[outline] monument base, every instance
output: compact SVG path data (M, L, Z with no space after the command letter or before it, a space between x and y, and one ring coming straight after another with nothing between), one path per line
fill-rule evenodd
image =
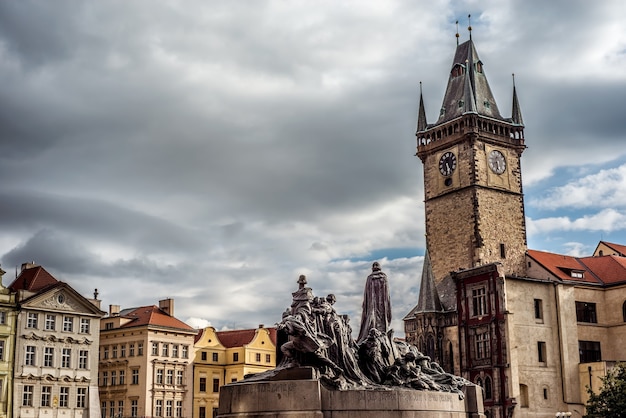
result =
M380 389L333 390L323 386L317 378L304 380L286 380L231 383L221 388L219 404L218 418L384 418L455 418L484 417L481 388L473 385L465 386L465 399L460 399L458 394L444 392L415 390L406 388Z

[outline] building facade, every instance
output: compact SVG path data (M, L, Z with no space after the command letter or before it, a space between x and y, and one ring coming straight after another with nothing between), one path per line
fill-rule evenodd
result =
M133 417L192 417L193 344L196 330L174 317L174 302L171 298L159 301L159 306L146 306L121 310L118 305L111 305L108 316L102 318L99 353L99 373L100 411L102 418Z
M14 355L13 402L13 416L22 417L54 416L67 418L90 417L99 418L97 382L99 332L100 318L105 314L100 309L96 293L93 299L86 299L66 283L57 280L42 267L31 264L24 264L19 275L8 288L15 293L18 306Z
M15 293L2 284L2 276L6 273L0 268L0 418L12 417L13 403L13 377L15 338L16 332L17 306Z
M516 91L513 86L512 116L506 119L501 116L486 79L483 65L470 37L468 41L457 46L440 114L436 123L428 125L422 96L420 100L417 130L417 154L423 164L426 219L427 247L418 303L404 318L406 338L447 369L483 386L485 411L489 417L547 417L559 412L569 412L575 417L583 417L587 387L599 388L599 378L615 361L626 360L626 350L620 342L626 337L626 246L601 241L592 257L577 258L527 249L520 156L525 148L524 127Z
M217 331L212 327L207 327L198 333L195 344L194 371L194 397L193 416L197 418L204 418L216 416L218 407L219 395L219 388L225 384L241 380L248 374L260 373L275 368L276 364L276 329L260 325L258 329L252 329L228 331Z

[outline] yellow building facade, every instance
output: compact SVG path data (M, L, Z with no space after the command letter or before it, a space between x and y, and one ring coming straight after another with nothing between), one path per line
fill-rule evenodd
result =
M223 385L243 379L245 375L263 372L275 368L276 362L276 329L260 326L256 329L252 329L228 331L217 331L212 327L205 328L197 335L194 347L193 376L194 380L193 411L194 418L205 418L215 416L217 412L219 397L219 388Z

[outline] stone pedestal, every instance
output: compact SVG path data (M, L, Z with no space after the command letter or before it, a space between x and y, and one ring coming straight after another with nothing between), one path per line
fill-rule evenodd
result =
M481 388L475 386L466 386L465 400L460 400L458 394L443 392L411 390L406 388L343 390L330 390L325 388L317 378L304 380L288 380L232 383L221 388L220 394L218 418L379 418L453 418L484 417Z

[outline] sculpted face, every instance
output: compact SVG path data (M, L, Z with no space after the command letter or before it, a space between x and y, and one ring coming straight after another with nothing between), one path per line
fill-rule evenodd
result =
M372 266L372 271L379 271L381 270L380 265L378 262L374 262Z

